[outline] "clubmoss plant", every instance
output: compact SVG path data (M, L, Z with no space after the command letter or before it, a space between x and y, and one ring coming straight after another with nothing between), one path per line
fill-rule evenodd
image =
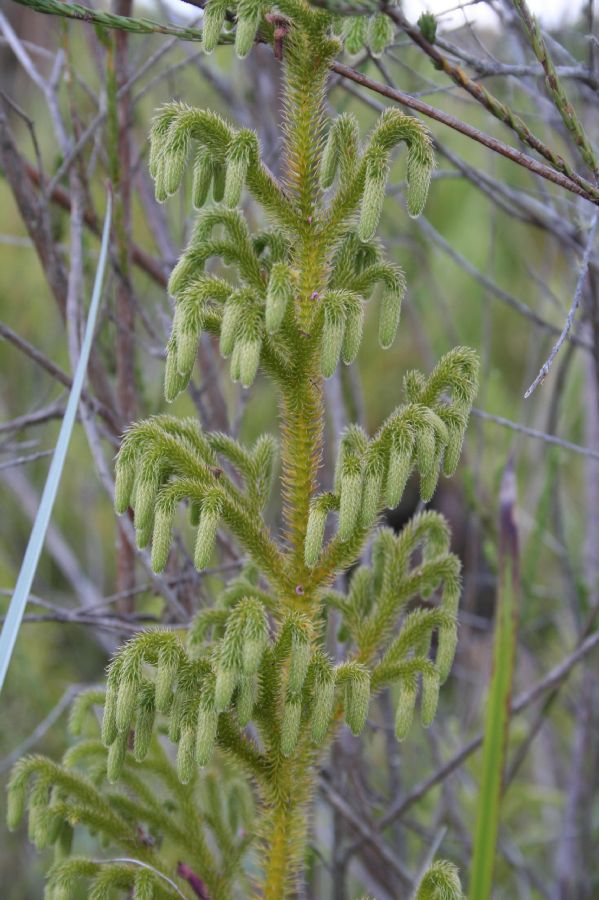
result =
M404 400L373 436L351 424L340 438L333 490L319 493L318 476L323 440L323 380L354 361L360 346L365 304L377 293L380 345L389 348L397 330L405 284L401 269L385 260L376 236L393 150L406 145L408 213L416 217L424 206L434 162L430 137L421 123L393 108L386 110L363 142L351 113L329 121L323 104L329 63L342 48L335 17L300 0L278 2L209 0L205 8L204 44L211 52L234 12L236 53L246 56L258 35L275 44L285 70L284 175L279 182L262 162L256 133L179 102L160 108L152 125L150 167L159 201L179 190L184 173L192 169L192 200L199 211L192 236L169 280L175 310L165 369L165 394L169 402L188 386L202 330L217 336L233 380L249 389L260 369L274 381L280 397L283 535L272 535L262 515L272 487L279 445L267 434L247 448L226 434L204 432L196 421L161 414L129 427L116 460L116 510L122 514L132 507L139 547L150 546L157 573L167 564L176 509L185 504L196 531L194 558L198 570L210 564L219 529L228 529L248 557L244 569L192 622L186 639L161 628L136 635L118 652L109 667L105 691L79 696L70 721L78 734L94 705L103 705L102 734L76 743L59 765L40 757L26 757L14 769L9 792L9 823L14 828L28 806L30 835L40 848L54 843L58 858L48 877L48 898L68 898L79 878L91 879L90 897L99 900L119 888L142 898L258 896L273 900L290 896L301 868L318 765L341 726L358 735L365 726L371 697L389 685L397 685L396 733L400 741L408 735L419 695L422 724L430 725L455 652L460 569L445 520L432 510L420 513L398 535L376 523L384 508L398 505L410 474L418 473L422 500L430 501L441 473L451 475L456 467L477 382L477 359L471 350L459 347L444 356L430 375L412 371L404 378ZM459 880L452 864L437 862L416 889L419 898L461 898ZM74 826L90 828L118 852L102 860L84 860L68 855ZM378 53L390 38L388 23L353 19L343 30L351 52L367 39ZM238 206L247 191L263 209L269 228L253 233ZM347 594L333 588L336 578L358 562L369 540L371 563L354 569ZM332 620L345 653L338 663L326 651ZM207 271L207 261L216 257L227 267L228 279ZM437 592L438 602L417 605Z

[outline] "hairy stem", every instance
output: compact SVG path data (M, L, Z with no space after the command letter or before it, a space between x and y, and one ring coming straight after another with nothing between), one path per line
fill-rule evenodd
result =
M286 886L288 882L291 861L289 852L295 814L295 805L286 790L273 809L270 819L270 833L267 837L268 853L265 869L265 879L264 896L265 900L278 900L285 897ZM288 782L282 772L279 781Z
M323 424L322 381L314 375L313 380L304 378L304 383L284 393L282 401L282 459L283 471L282 478L284 498L284 516L291 553L289 576L292 588L302 588L309 575L304 562L304 542L308 518L310 499L316 487L316 475L321 455Z
M312 764L313 753L303 740L295 756L289 759L278 757L276 765L276 787L265 811L264 855L264 883L262 895L265 900L285 900L301 868L307 832L307 809L313 792L315 780Z
M304 560L304 547L311 497L315 492L322 447L324 411L317 348L309 333L314 307L326 282L328 247L320 232L318 211L321 199L318 175L325 119L323 97L332 44L319 35L310 40L307 33L299 33L290 40L286 49L285 126L286 182L294 201L297 219L295 229L297 284L295 303L298 325L294 326L296 351L293 370L283 382L281 398L283 514L289 548L288 566L289 598L283 598L283 606L300 605L304 612L316 614L310 593L304 590L310 576ZM301 865L307 830L307 807L314 780L309 739L303 739L290 759L282 756L277 742L272 751L272 788L265 805L263 897L267 900L284 900Z

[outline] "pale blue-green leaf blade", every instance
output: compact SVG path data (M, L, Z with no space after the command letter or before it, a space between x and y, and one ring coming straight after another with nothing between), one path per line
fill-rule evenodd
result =
M100 256L96 272L91 302L82 346L61 428L36 517L21 568L0 636L0 692L3 686L41 553L63 469L84 382L94 333L108 251L111 219L112 199L108 193Z

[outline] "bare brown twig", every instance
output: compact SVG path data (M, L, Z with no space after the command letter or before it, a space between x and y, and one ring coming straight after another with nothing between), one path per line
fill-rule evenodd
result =
M545 693L560 684L567 677L574 666L599 645L599 632L595 632L588 637L570 654L551 670L548 674L529 689L516 697L511 708L512 715L519 713L528 707ZM423 782L412 789L404 798L392 805L379 824L381 830L388 826L392 821L401 816L419 799L453 772L474 752L482 745L483 734L479 734L454 755L444 766Z
M537 376L524 394L524 399L530 397L535 390L545 379L561 347L570 334L576 313L580 305L589 270L590 260L594 242L598 216L595 212L588 234L587 242L572 302L563 328L546 361L541 368Z
M590 182L581 183L537 161L516 149L471 126L452 115L444 112L407 93L388 86L369 77L342 63L333 62L331 69L346 78L421 114L449 127L539 176L558 185L566 190L584 198L599 206L599 193Z
M422 50L434 61L435 65L452 79L457 85L465 90L494 116L514 131L521 140L550 162L554 168L591 193L595 197L599 197L593 185L577 173L563 158L534 135L523 120L518 116L504 103L492 94L483 86L472 80L464 70L452 64L440 51L437 46L430 43L418 28L410 24L400 10L389 6L387 13Z

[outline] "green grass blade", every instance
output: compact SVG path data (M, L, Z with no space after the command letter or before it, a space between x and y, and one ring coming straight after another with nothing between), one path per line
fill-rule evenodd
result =
M112 200L108 193L101 249L82 347L60 431L38 510L21 568L0 636L0 692L2 689L37 567L63 469L83 386L93 338L107 257L110 231Z
M518 626L520 576L517 532L514 516L516 489L512 462L506 468L502 482L500 504L500 526L499 571L495 629L493 670L488 700L482 766L469 894L470 900L487 900L491 895L499 822L505 763Z

